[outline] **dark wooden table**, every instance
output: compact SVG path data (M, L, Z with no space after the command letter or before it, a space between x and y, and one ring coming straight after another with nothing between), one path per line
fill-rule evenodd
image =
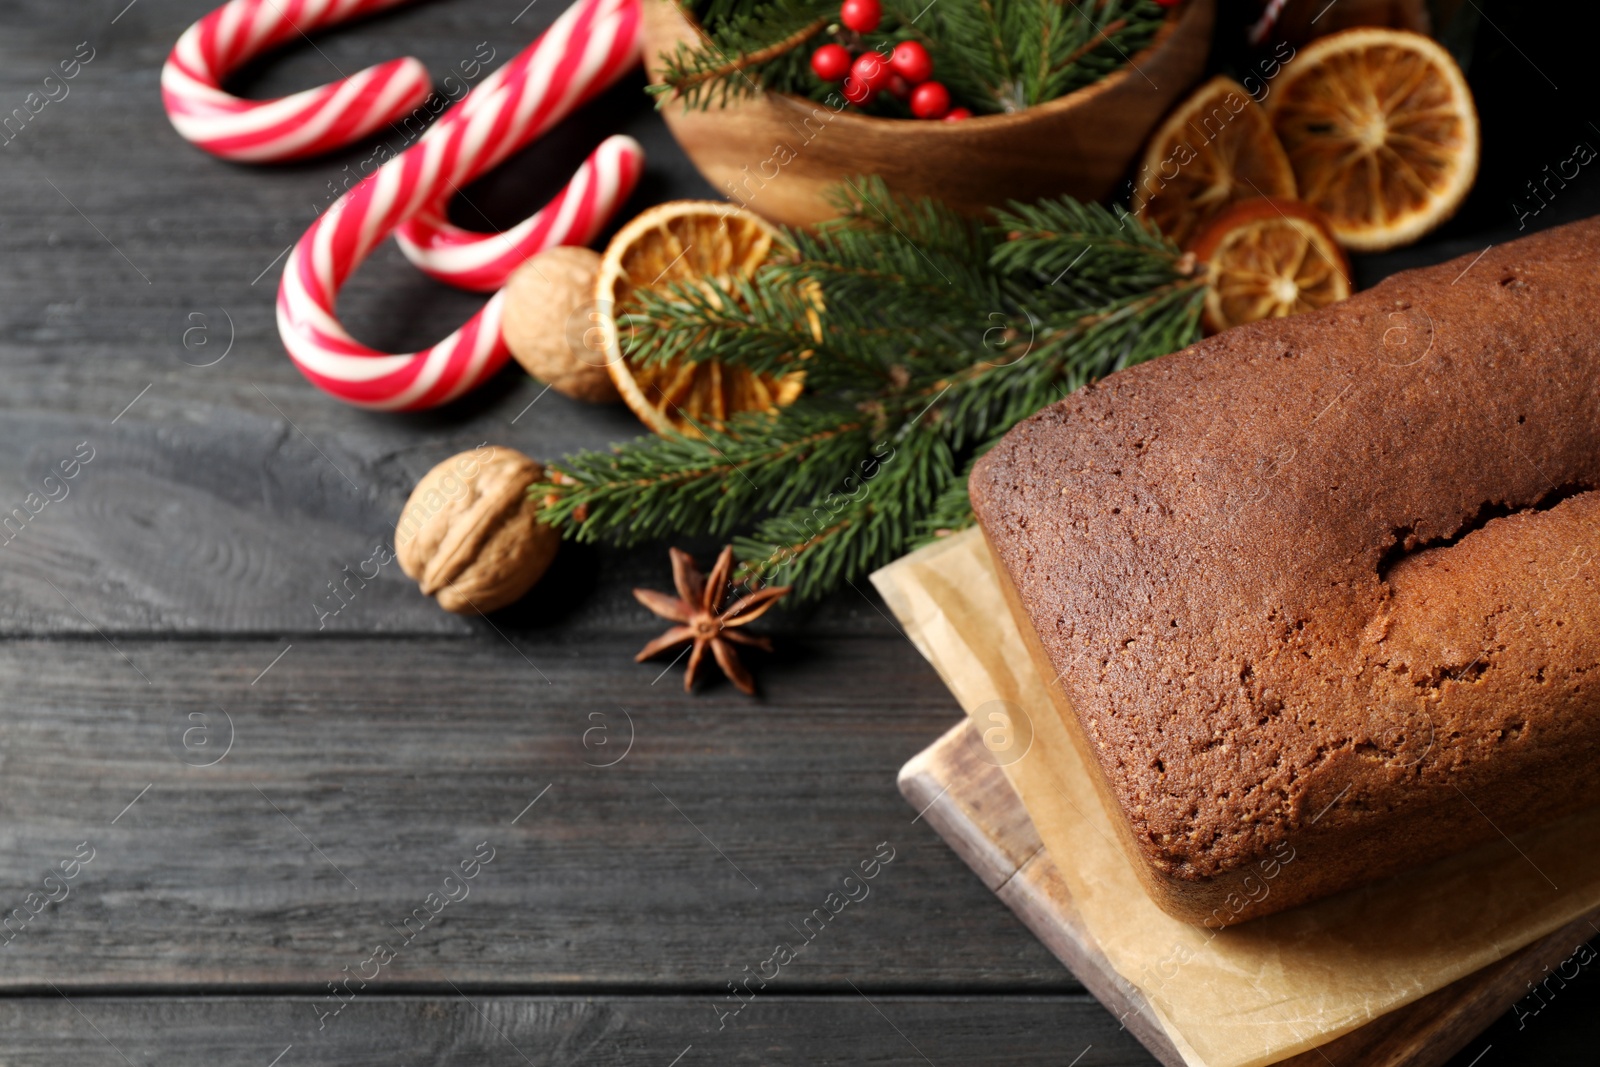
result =
M386 542L411 484L440 458L487 440L546 457L636 434L626 411L578 406L509 370L474 398L428 415L365 414L317 393L283 357L272 313L280 260L366 146L301 166L226 165L183 144L161 114L157 73L173 40L212 0L8 0L0 14L0 116L44 90L59 98L7 126L0 162L0 511L10 516L0 551L0 910L0 1063L713 1065L723 1063L1145 1064L1145 1054L903 804L893 773L959 714L936 677L865 590L774 620L781 652L758 664L765 699L752 702L723 684L686 698L675 672L630 660L659 624L627 592L668 582L665 553L571 549L526 603L484 621L444 615L390 564L335 615L329 589ZM1513 41L1480 40L1490 166L1464 217L1423 247L1360 266L1364 280L1514 235L1514 190L1600 133L1587 125L1587 70L1546 54L1567 47L1514 12L1491 8ZM424 3L318 39L241 78L244 92L276 95L399 54L417 54L438 77L487 42L503 60L558 14L562 1L452 2ZM539 204L602 134L622 130L645 142L651 162L631 211L667 197L710 195L630 79L466 195L463 225L506 225ZM340 308L361 339L400 352L437 340L471 313L478 299L429 283L388 246L358 273ZM1503 1020L1458 1062L1562 1062L1587 1046L1600 985L1586 974L1560 988L1536 1017ZM860 899L736 1015L730 990L884 842L893 855ZM1600 208L1587 170L1535 220L1539 226ZM94 54L65 93L44 78L83 43ZM93 453L68 484L44 480L61 460ZM45 875L73 856L92 856L66 884ZM1489 95L1497 77L1520 97Z

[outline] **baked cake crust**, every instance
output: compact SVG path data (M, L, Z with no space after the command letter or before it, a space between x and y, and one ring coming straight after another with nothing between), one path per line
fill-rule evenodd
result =
M1173 915L1216 925L1272 912L1600 802L1600 397L1600 218L1564 226L1428 269L1405 272L1322 312L1240 327L1085 388L1018 425L975 466L970 485L974 508L1009 582L1014 606L1058 685L1062 714L1092 757L1148 888ZM1241 888L1288 852L1295 870L1237 908Z

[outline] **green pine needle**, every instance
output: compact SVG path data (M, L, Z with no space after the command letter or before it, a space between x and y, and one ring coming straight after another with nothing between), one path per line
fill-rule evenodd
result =
M931 537L971 522L965 487L973 460L1020 420L1091 381L1196 340L1202 288L1187 258L1157 233L1121 212L1064 200L1011 206L985 227L932 202L898 200L876 179L847 183L841 218L806 233L787 233L781 255L747 280L707 278L642 297L628 318L634 361L712 360L762 373L804 372L807 392L795 404L775 412L743 414L701 436L652 436L552 464L549 481L530 490L544 504L541 516L569 537L625 544L684 537L735 537L742 582L793 584L796 599L811 599L853 581Z
M764 90L792 94L844 107L839 85L821 81L809 67L810 53L823 43L842 42L855 54L872 49L887 57L898 42L916 39L928 49L936 78L951 91L953 104L981 113L1013 112L1061 97L1126 67L1134 55L1150 45L1167 12L1152 0L884 0L882 23L873 33L856 34L840 26L838 0L682 0L685 13L698 22L704 34L694 44L683 43L658 58L663 83L651 88L661 104L675 98L691 109L721 106ZM893 117L909 117L909 109L890 94L880 93L870 111Z

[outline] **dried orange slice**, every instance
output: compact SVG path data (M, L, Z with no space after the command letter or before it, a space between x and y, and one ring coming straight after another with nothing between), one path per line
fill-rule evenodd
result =
M792 402L803 389L803 375L797 372L774 378L712 361L675 360L649 365L630 357L627 330L618 331L617 320L639 306L638 293L647 290L662 291L674 284L697 284L707 277L723 282L749 275L770 256L777 232L761 217L729 204L710 201L673 201L650 208L624 226L608 244L595 279L597 314L608 372L627 406L654 432L701 436L700 427L719 427L738 412L775 409Z
M1348 262L1320 214L1301 202L1262 199L1240 203L1215 219L1194 245L1194 255L1207 265L1207 284L1202 323L1212 334L1235 325L1273 317L1283 317L1322 307L1350 296L1352 289Z
M1152 221L1179 246L1186 246L1204 226L1234 203L1259 196L1294 198L1296 194L1295 176L1265 112L1239 83L1223 75L1206 82L1170 114L1148 142L1134 189L1133 204L1137 216Z
M1477 114L1466 81L1450 54L1430 38L1407 31L1370 27L1347 30L1311 42L1285 67L1266 107L1296 175L1300 198L1321 210L1341 245L1357 251L1379 251L1413 241L1454 214L1470 189L1478 167L1480 140Z

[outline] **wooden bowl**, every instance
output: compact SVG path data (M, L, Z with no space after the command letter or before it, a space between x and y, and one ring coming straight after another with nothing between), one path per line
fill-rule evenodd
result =
M676 98L664 101L661 112L674 136L703 175L720 193L778 223L804 225L837 215L825 193L847 177L878 174L899 194L936 197L963 211L975 212L1010 199L1025 200L1068 194L1085 201L1106 199L1124 179L1150 130L1200 75L1209 49L1216 0L1189 0L1174 10L1149 46L1108 77L1060 98L1017 112L946 122L878 118L785 94L766 93L703 110L686 110ZM644 53L651 82L661 81L657 56L700 34L674 0L644 0Z

